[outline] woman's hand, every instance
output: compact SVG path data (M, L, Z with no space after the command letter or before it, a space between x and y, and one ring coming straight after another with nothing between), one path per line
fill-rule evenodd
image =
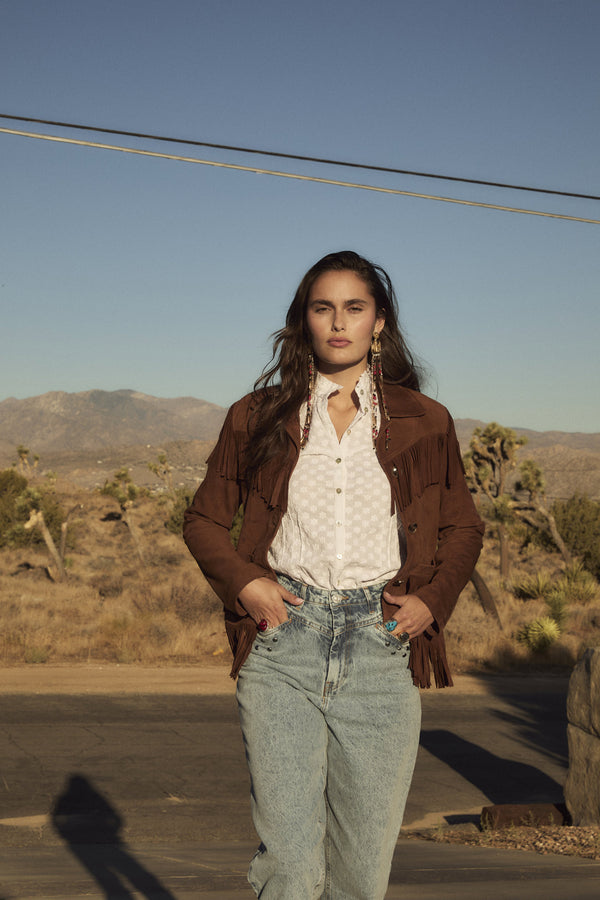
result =
M248 583L239 594L237 604L243 611L251 616L257 624L264 619L270 629L287 621L288 616L284 601L296 606L302 605L304 601L289 591L279 583L266 577L260 577Z
M383 597L389 603L398 607L398 611L394 616L398 626L391 632L396 637L405 632L412 639L423 633L434 620L434 618L426 604L417 596L413 594L408 594L400 597L394 596L384 591Z

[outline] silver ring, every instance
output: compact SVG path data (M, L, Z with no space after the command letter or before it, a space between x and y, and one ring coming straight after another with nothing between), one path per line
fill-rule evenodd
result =
M403 643L409 641L410 637L408 633L406 632L402 632L398 637L399 640Z

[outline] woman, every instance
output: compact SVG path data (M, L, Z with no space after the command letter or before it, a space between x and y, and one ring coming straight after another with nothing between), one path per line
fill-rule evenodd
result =
M234 656L232 676L238 676L237 697L252 783L252 812L261 845L250 865L249 880L258 896L278 900L308 900L313 897L383 899L415 761L420 727L420 688L430 685L430 665L438 687L451 684L442 631L479 555L483 529L466 486L452 420L444 407L419 393L419 375L399 330L393 289L386 272L352 251L327 254L305 274L274 343L273 363L250 394L232 406L185 521L185 541L225 607L226 628ZM240 505L245 511L236 550L232 545L229 531Z

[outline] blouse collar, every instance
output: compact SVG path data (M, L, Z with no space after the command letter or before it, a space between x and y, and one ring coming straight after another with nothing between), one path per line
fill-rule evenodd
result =
M328 399L331 395L337 391L342 390L342 386L336 383L319 372L317 372L315 381L314 394L317 401ZM356 383L355 389L358 399L360 408L363 412L369 407L369 403L371 391L370 382L370 374L369 369L365 369Z

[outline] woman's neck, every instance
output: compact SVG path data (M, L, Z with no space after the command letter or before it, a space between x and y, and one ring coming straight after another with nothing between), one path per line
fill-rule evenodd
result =
M357 384L361 376L366 369L365 361L361 361L358 365L346 368L335 369L334 367L318 367L318 371L326 378L342 388L337 392L338 397L350 400L354 392Z

